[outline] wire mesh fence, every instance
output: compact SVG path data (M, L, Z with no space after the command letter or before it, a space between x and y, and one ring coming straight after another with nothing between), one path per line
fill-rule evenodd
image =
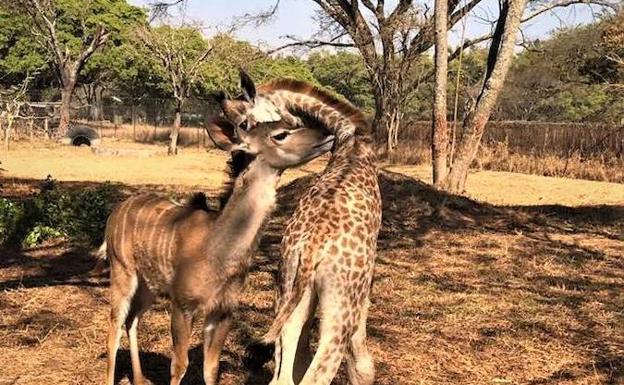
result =
M528 121L492 121L487 124L482 143L488 145L499 143L505 143L509 150L522 154L539 156L546 155L556 155L564 157L574 154L579 154L586 157L609 156L624 158L624 126L617 126L599 123L534 122ZM398 139L418 148L431 148L431 122L423 121L417 121L404 126ZM457 139L462 135L461 129L459 126L456 135Z
M522 154L539 156L546 155L554 155L565 157L574 154L587 157L606 156L624 158L624 127L599 123L572 123L517 121L499 121L488 123L483 140L484 145L503 143L512 151ZM155 98L143 98L131 99L107 98L99 103L76 105L72 108L72 119L79 124L85 124L97 129L102 137L118 137L143 142L163 142L168 140L174 117L175 103L173 99ZM50 136L58 125L58 114L59 102L51 103L28 103L15 120L12 137L24 137ZM203 129L208 119L218 113L219 109L214 100L188 99L183 108L179 144L184 145L197 144L206 144L208 140ZM404 125L399 134L399 143L425 151L431 147L431 123L426 121L412 121ZM461 131L459 127L455 137L461 137Z

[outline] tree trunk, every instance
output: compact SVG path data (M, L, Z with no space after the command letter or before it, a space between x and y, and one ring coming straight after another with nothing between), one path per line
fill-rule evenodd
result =
M6 127L4 133L4 146L6 151L9 151L9 147L10 139L12 124L12 118L10 117L8 117Z
M182 101L177 101L176 105L175 114L173 125L170 136L170 145L168 151L168 155L176 155L178 151L177 148L177 144L180 126L181 126L181 119Z
M433 182L435 186L441 186L445 179L448 171L447 167L449 136L447 118L447 80L448 58L447 25L448 5L446 0L435 0L435 81L432 126L432 154Z
M102 121L103 119L103 95L104 89L105 88L101 87L100 88L96 88L95 94L96 96L95 100L96 106L96 120L98 121Z
M398 135L401 122L403 115L399 103L399 95L394 96L389 93L382 90L375 90L375 114L372 125L373 127L373 138L377 147L379 156L383 157L393 152L398 143Z
M375 90L374 96L375 100L375 115L372 124L372 131L374 142L376 146L378 155L382 157L386 156L388 135L388 124L386 110L387 102L382 90Z
M95 84L91 84L86 88L87 96L87 102L89 103L90 117L92 121L102 121L102 94L103 90Z
M526 5L526 0L504 0L499 19L495 30L488 57L488 66L483 86L473 109L466 118L463 125L463 132L458 145L454 163L444 185L446 190L452 193L462 193L465 189L465 185L470 165L475 157L487 123L495 103L504 83L507 73L512 61L513 52L515 47L515 41L522 15Z
M4 132L5 132L4 137L4 146L6 151L9 151L10 136L11 132L10 134L11 129L10 124L7 124L7 125Z
M71 103L74 90L75 86L75 82L69 82L65 83L61 91L60 121L57 133L58 137L64 137L67 133L68 129L71 119Z

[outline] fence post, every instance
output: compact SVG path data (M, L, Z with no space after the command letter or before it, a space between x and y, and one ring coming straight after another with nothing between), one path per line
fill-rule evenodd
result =
M31 141L34 139L33 127L34 125L34 118L31 117L30 121L29 119L29 137Z
M132 115L133 133L133 141L137 142L136 141L136 116L135 105L133 102L132 106L132 110L131 111Z
M4 136L5 144L5 148L8 153L9 149L9 145L11 132L12 121L12 117L8 116L7 118L7 122L5 130L5 138Z
M49 128L49 118L45 117L47 118L44 118L44 131L45 139L49 140L50 139Z

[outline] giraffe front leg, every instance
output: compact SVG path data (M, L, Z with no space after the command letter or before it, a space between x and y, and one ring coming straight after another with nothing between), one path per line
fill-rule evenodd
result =
M203 347L204 357L203 371L204 379L206 385L213 385L217 383L218 376L219 360L223 346L231 325L231 319L230 315L215 314L211 314L206 317L204 325L204 343Z

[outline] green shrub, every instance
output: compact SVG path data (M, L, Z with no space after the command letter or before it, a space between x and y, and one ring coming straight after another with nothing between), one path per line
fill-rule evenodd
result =
M40 225L36 225L24 238L21 243L23 247L32 247L36 246L40 244L44 241L48 239L59 238L65 236L60 231L54 228L48 226Z
M16 231L18 224L23 216L23 207L21 204L13 202L4 198L0 198L0 244L1 244L13 241L13 237Z
M28 247L36 246L46 239L61 237L67 237L70 241L85 242L94 245L102 242L107 218L113 206L121 196L118 187L109 183L105 183L97 187L71 191L58 188L54 180L49 178L44 181L40 192L30 199L20 203L12 202L6 199L0 199L0 243L6 243Z

